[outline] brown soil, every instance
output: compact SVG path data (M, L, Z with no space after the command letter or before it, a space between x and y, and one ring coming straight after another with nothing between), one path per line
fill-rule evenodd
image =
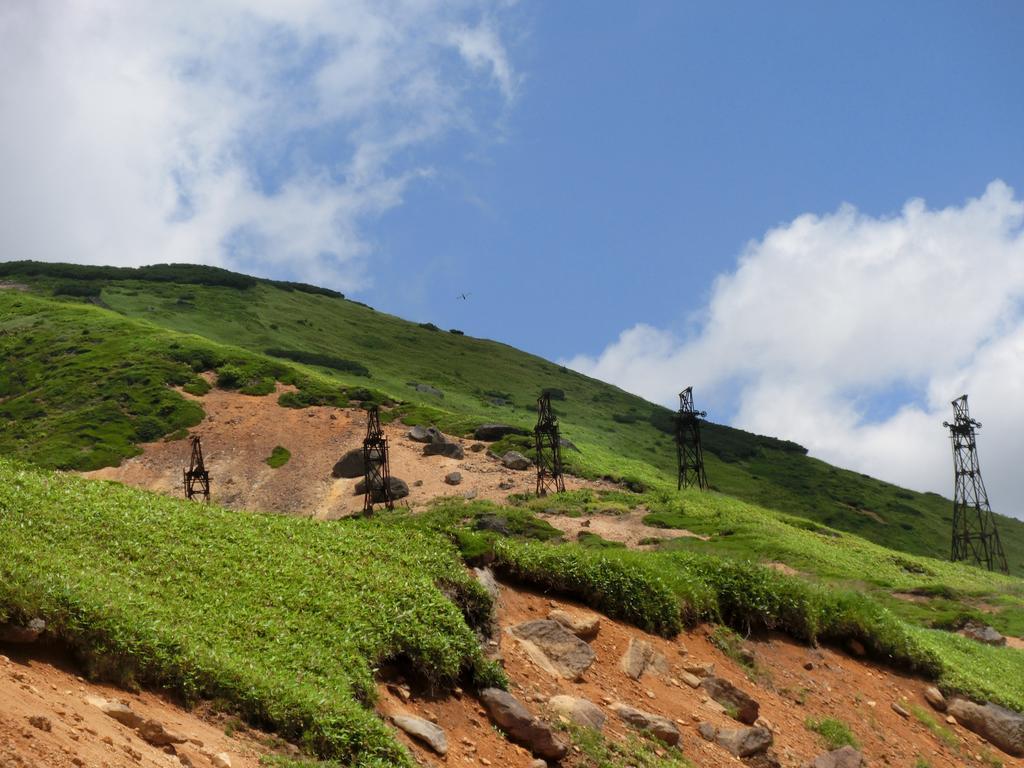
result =
M330 407L286 408L277 405L277 395L288 388L278 384L276 393L266 396L251 396L215 389L200 398L182 394L201 403L207 418L191 432L201 436L206 466L210 472L213 501L232 508L280 512L329 520L361 511L363 498L353 494L357 479L334 479L330 473L336 461L347 451L361 446L366 430L365 411ZM475 441L458 439L466 450L464 460L422 455L423 445L407 438L408 427L395 423L383 427L388 438L391 474L409 483L410 495L398 503L415 509L440 496L465 497L467 493L481 499L505 501L510 494L534 491L534 472L508 470L484 451L470 451ZM182 495L182 473L190 458L188 440L143 443L141 454L112 467L84 473L85 477L120 481L129 485L174 495ZM290 450L291 460L276 470L264 463L278 444ZM566 489L618 487L610 483L565 476ZM444 477L455 470L462 474L462 482L456 486L445 484ZM511 488L498 488L502 481Z
M610 739L625 739L628 729L606 706L616 700L672 719L680 727L682 752L700 767L735 767L743 764L724 750L699 738L696 727L702 720L730 728L738 725L699 689L692 689L680 681L683 662L712 662L718 674L750 693L760 704L760 713L774 733L774 750L784 768L801 766L826 750L819 736L805 727L807 718L834 717L847 723L860 742L869 766L896 766L912 768L919 757L935 768L953 768L973 763L975 755L990 754L1007 766L1023 766L1024 762L1005 755L959 725L945 723L942 715L932 712L922 694L929 683L827 648L813 649L776 635L747 642L757 658L753 675L709 642L710 627L703 627L668 640L602 616L600 633L591 644L598 659L578 684L550 675L535 665L506 631L497 638L513 693L536 714L550 716L543 703L558 693L587 698L602 708L607 716L604 732ZM447 732L450 750L444 761L400 734L422 765L459 765L528 766L533 758L526 751L505 741L489 725L480 703L468 695L437 700L380 684L380 713L407 713L434 720ZM555 606L573 613L594 613L575 603L503 586L498 617L503 628L544 617ZM635 682L622 673L618 663L632 638L642 638L664 654L673 670L665 679L649 672ZM959 752L950 749L912 716L906 720L892 709L893 702L923 707L959 737L962 745ZM570 755L564 765L583 764L580 755Z
M73 666L63 657L32 646L0 648L6 655L0 657L0 768L33 768L37 766L60 768L183 768L182 755L196 768L212 768L214 755L226 753L233 768L258 768L260 756L272 751L258 740L269 738L243 727L227 737L223 724L200 718L151 693L128 693L110 686L91 683L77 676ZM137 732L119 723L85 700L90 696L125 703L142 716L159 720L167 729L190 739L169 753L144 741Z
M648 513L647 509L639 508L632 511L620 514L601 514L576 517L554 514L539 514L538 516L564 533L567 540L575 540L583 531L596 534L607 540L621 543L630 548L643 549L653 545L640 543L651 538L664 540L683 537L697 538L705 541L709 538L684 529L667 529L650 526L643 523L643 519Z

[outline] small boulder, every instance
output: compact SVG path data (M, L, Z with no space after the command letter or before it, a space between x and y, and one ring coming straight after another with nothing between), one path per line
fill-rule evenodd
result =
M363 453L362 448L355 448L345 453L334 466L332 470L332 477L337 478L356 478L364 476L365 472Z
M698 730L701 736L707 740L715 742L736 757L745 758L766 752L773 742L773 735L769 729L761 727L733 728L718 728L709 723L705 722L698 725Z
M683 663L683 667L687 672L700 678L712 676L715 674L715 663L692 660Z
M600 627L600 618L597 614L581 615L573 615L561 609L553 609L548 614L547 618L557 622L574 634L584 640L591 640L598 634Z
M527 436L531 434L527 429L504 424L484 424L477 427L474 432L474 438L479 441L492 442L499 440L508 435L516 435Z
M1005 646L1007 643L1007 639L991 626L987 626L976 622L968 622L960 631L961 635L985 644L996 646Z
M903 706L895 702L891 702L891 709L897 714L907 720L910 716L910 713Z
M683 671L680 676L680 680L688 686L694 689L698 688L702 682L701 678L700 678L695 675L685 671Z
M982 705L963 699L954 699L947 704L948 712L963 726L974 732L1008 754L1019 757L1024 755L1024 716L993 703Z
M409 495L409 488L406 482L394 476L390 477L390 487L393 500L397 500L405 497ZM354 491L354 495L362 495L366 493L366 485L365 478L356 484ZM375 497L375 502L383 501L383 493L379 492Z
M405 715L392 715L391 720L399 728L413 738L425 744L438 755L443 756L448 753L448 743L446 735L443 729L427 720L417 717Z
M467 500L472 500L476 498L478 494L477 489L469 489L463 493L463 498Z
M861 768L864 762L862 753L850 746L844 746L842 748L820 755L810 762L805 764L804 768Z
M98 708L105 714L124 725L133 729L138 728L146 719L123 703L111 701L97 697L88 697L85 702Z
M230 757L226 752L216 753L211 759L211 762L214 768L232 768Z
M0 642L16 644L26 644L35 642L45 630L46 624L44 620L40 618L33 618L25 626L14 624L0 624Z
M573 681L579 681L596 659L594 652L589 645L557 622L550 620L536 620L515 626L510 629L511 634L521 642L524 648L538 666Z
M480 698L491 720L508 735L511 740L529 749L535 756L558 761L568 752L567 747L555 735L550 726L534 716L511 694L496 688L489 688L481 692Z
M140 737L147 742L158 747L162 747L186 742L187 738L174 732L168 731L162 723L154 719L147 719L140 725L136 729Z
M757 719L759 712L759 704L753 698L724 678L711 676L703 680L703 685L709 696L723 706L731 713L735 712L734 718L747 725L752 725Z
M52 722L46 715L32 715L27 718L29 723L35 728L47 732L52 731Z
M937 687L929 686L924 691L924 697L930 706L934 709L940 712L945 712L947 708L947 703L943 694Z
M620 667L627 676L634 680L639 680L642 675L650 669L665 672L669 666L663 656L659 653L645 640L632 638L627 649L620 662Z
M654 736L669 746L674 746L679 742L680 734L676 725L666 718L655 714L642 711L621 702L617 702L610 705L610 709L622 720L628 724L640 730L648 731Z
M526 457L520 453L515 451L509 451L501 458L501 462L504 467L514 470L524 470L528 469L532 466L532 462Z
M487 447L482 443L477 442L470 445L469 450L472 452L477 453L482 452Z
M442 442L433 442L425 445L423 451L423 456L432 456L437 455L460 460L464 458L464 450L461 444L445 440Z
M414 389L419 393L426 394L442 398L444 397L442 390L427 384L418 383L414 385Z
M566 695L558 695L551 698L548 702L554 712L564 717L572 723L598 731L602 730L606 717L599 707L588 700L583 698L578 698Z
M484 588L495 604L497 603L500 593L500 589L493 572L491 568L486 567L484 568L473 568L474 575L478 583Z
M426 427L417 425L413 427L407 432L407 436L410 440L422 443L441 442L445 439L442 434L436 427Z
M444 482L449 485L459 485L462 481L462 474L456 471L454 471L447 474L444 479Z
M509 490L514 488L514 483L508 480L503 480L499 482L498 487L501 490Z

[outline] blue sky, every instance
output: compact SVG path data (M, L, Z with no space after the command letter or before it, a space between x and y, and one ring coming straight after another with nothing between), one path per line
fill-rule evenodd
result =
M514 344L668 405L687 383L714 420L796 440L827 460L923 490L949 491L950 461L942 425L952 398L969 391L972 410L984 423L982 460L996 509L1024 517L1024 478L1018 470L1024 411L1024 6L1018 2L585 3L494 0L265 0L257 4L115 0L100 6L57 0L0 4L0 166L0 258L126 264L189 261L333 286L382 310Z

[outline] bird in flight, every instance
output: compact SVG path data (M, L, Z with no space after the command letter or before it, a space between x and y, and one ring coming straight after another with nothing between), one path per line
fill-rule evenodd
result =
M466 293L462 293L455 297L459 300L468 300L468 299L471 294L467 292Z

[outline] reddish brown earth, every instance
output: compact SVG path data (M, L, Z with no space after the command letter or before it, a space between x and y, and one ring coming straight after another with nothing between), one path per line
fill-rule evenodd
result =
M183 768L183 756L196 768L212 768L214 755L226 754L233 768L257 768L260 756L272 751L259 740L277 741L243 727L227 737L223 717L205 720L150 692L130 693L105 685L91 683L75 675L73 666L58 655L48 655L33 646L21 648L1 648L0 663L0 768L137 768ZM142 716L160 721L167 729L190 739L169 753L144 741L137 732L119 723L86 700L91 697L121 702Z
M361 446L366 430L365 411L330 407L286 408L277 405L277 395L288 388L278 385L277 393L266 396L248 396L216 389L199 398L183 395L201 403L207 418L191 432L201 436L214 502L233 508L280 512L328 520L361 511L363 498L353 494L357 479L334 479L330 474L335 463L345 452ZM535 473L509 470L484 451L470 451L475 441L450 438L464 444L464 460L422 455L423 445L407 438L408 426L390 423L383 428L388 438L391 474L408 482L411 494L399 503L415 508L441 496L463 497L469 492L484 500L505 501L510 494L534 491ZM188 440L142 444L142 454L124 461L118 466L84 473L86 477L119 481L129 485L181 496L182 473L190 458ZM290 461L274 470L264 462L278 444L291 452ZM566 477L566 488L616 488L611 483ZM453 470L462 473L462 483L456 486L445 484L444 477ZM511 484L511 488L498 488L501 483Z

